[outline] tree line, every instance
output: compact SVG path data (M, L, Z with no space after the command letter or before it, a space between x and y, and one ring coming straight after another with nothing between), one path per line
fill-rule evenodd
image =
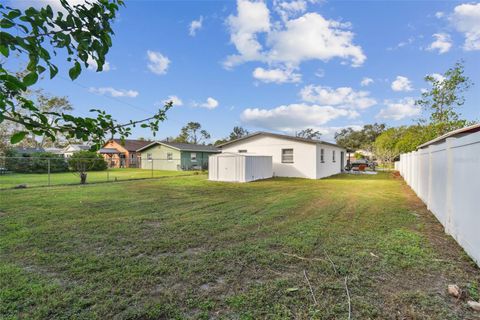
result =
M476 122L463 119L459 109L465 102L464 93L474 84L465 73L463 61L459 61L445 72L441 77L429 75L424 78L431 89L424 91L419 99L414 103L422 109L422 115L413 125L392 127L388 128L385 124L369 124L358 130L350 128L343 129L335 134L336 143L352 151L362 149L373 153L377 159L385 163L391 163L403 153L414 151L422 144L446 133L475 123Z

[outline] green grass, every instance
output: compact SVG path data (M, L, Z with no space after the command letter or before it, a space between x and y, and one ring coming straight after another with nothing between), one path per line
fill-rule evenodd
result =
M353 319L466 319L475 317L462 301L458 302L446 293L447 284L455 283L473 294L478 291L479 271L452 239L445 235L441 227L401 180L388 173L375 175L344 175L321 180L287 179L280 178L245 184L210 182L203 175L80 186L68 186L0 191L0 319L211 319L347 319L348 305L344 282L347 276ZM306 273L318 303L314 304L304 273Z
M168 176L172 176L193 174L193 172L184 171L150 170L127 168L123 168L121 169L110 169L103 171L96 171L88 172L87 177L87 182L91 183L137 179L153 178ZM0 175L0 189L8 188L12 188L21 184L25 184L29 187L38 186L48 186L48 174L26 174L12 173L8 174ZM50 180L51 185L75 184L79 184L80 180L79 176L72 172L66 172L62 173L51 173Z

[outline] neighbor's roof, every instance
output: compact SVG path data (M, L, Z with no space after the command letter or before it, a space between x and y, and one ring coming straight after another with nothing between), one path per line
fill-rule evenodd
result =
M201 145L185 143L179 143L163 141L154 141L156 142L151 142L147 145L140 148L136 151L141 151L149 148L153 146L158 144L167 146L180 151L200 152L204 152L217 153L221 151L217 148L213 146L209 145Z
M123 154L123 153L117 150L118 149L110 148L100 148L102 149L98 150L98 153L103 154Z
M72 144L68 145L65 149L66 149L70 147L75 150L87 150L87 152L90 148L91 147L87 145L77 144Z
M293 136L281 134L272 133L270 132L258 131L240 138L218 145L220 148L224 146L242 141L249 138L261 135L274 137L295 141L316 144L323 144L337 147L342 148L344 148L336 144L327 142L321 140L311 139Z
M18 148L14 148L14 151L18 153L27 154L43 152L45 152L45 149L41 148L22 147L21 147L16 147Z
M151 141L140 140L126 139L122 141L121 139L113 139L113 141L117 143L123 147L128 151L130 152L134 152L152 143Z
M417 149L420 149L426 147L430 145L438 142L442 142L446 139L450 137L453 137L461 134L463 135L480 131L480 123L473 125L469 126L449 132L445 134L427 142L417 147Z

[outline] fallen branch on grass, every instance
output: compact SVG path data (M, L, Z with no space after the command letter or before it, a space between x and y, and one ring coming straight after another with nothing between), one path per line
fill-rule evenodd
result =
M346 276L344 280L345 290L347 295L348 307L348 319L350 320L351 318L351 300L350 293L348 287L348 276ZM335 273L336 274L338 275L339 273L338 272L335 264L328 254L326 250L324 250L325 254L327 258L330 262L332 266Z
M349 291L347 281L348 283L348 276L346 276L345 279L345 287L347 295L348 301L348 313L349 311L348 319L350 320L351 318L351 300Z
M283 255L295 258L300 260L311 261L324 261L324 259L318 258L308 258L296 255L297 254L282 253Z
M330 262L333 268L335 273L338 274L338 272L334 263L331 259L326 250L324 250L324 252L327 258Z
M317 301L311 285L306 273L306 270L303 270L304 276L309 287L314 303L314 305L317 305Z

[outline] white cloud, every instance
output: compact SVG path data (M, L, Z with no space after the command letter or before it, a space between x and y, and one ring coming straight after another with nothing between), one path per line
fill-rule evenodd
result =
M348 23L343 23L333 20L327 20L317 13L308 13L296 19L290 20L285 23L285 29L281 30L275 30L270 33L268 40L272 47L268 56L268 60L293 64L297 64L307 60L318 60L327 61L336 57L351 61L352 66L360 66L367 59L360 47L352 44L354 34L348 30L350 26Z
M159 52L152 51L148 50L147 52L147 56L150 63L147 64L149 70L154 73L160 75L165 74L171 61L170 62L169 58L163 55Z
M134 98L138 96L139 92L134 90L115 89L111 87L99 87L101 88L90 87L89 90L91 92L103 95L107 95L107 94L113 97L125 97Z
M435 80L439 82L443 82L445 79L446 78L442 75L437 73L434 73L429 75L435 79Z
M261 2L251 2L247 0L237 0L237 15L230 15L227 19L227 24L230 30L230 39L240 54L228 56L224 63L225 67L230 68L237 64L247 61L262 60L262 47L257 38L257 33L266 32L270 31L270 22L269 11L265 3Z
M183 105L183 101L177 96L175 95L171 95L166 98L168 99L163 100L162 103L165 104L171 101L172 101L174 106L181 106Z
M445 13L440 11L439 11L435 13L435 17L439 19L444 17L445 15Z
M463 48L467 51L480 50L480 3L472 4L462 4L455 7L453 13L450 18L456 29L464 34L465 40Z
M274 0L273 3L274 9L280 16L284 21L293 16L303 13L307 10L307 1L305 0L296 0L288 1L278 0Z
M376 104L376 100L370 97L370 93L367 91L356 91L349 87L341 87L334 89L329 87L321 86L307 85L300 91L300 95L303 101L314 103L322 105L338 106L342 108L350 108L365 109Z
M450 35L446 33L437 33L432 35L435 39L435 41L431 43L427 50L432 51L438 50L438 53L441 54L448 52L451 49L452 45L452 41Z
M374 82L374 80L368 77L365 77L361 80L360 85L363 86L368 86Z
M419 115L421 111L420 107L415 105L415 99L411 98L406 98L396 101L385 100L384 103L387 107L383 109L377 114L377 118L395 120L401 120L407 118L413 117Z
M241 115L241 120L246 124L253 126L272 130L289 131L299 130L311 127L318 127L334 119L341 117L355 118L359 114L355 111L337 108L330 106L309 105L301 103L297 104L283 105L272 109L250 108L245 109Z
M203 16L199 16L201 17L197 20L193 20L190 24L189 27L189 35L193 37L194 36L196 35L197 30L199 30L202 28L203 20Z
M219 102L215 99L211 97L208 97L205 102L201 103L196 102L192 102L192 106L196 107L205 108L211 110L216 108L219 106Z
M253 71L253 77L256 79L266 83L295 83L301 81L301 74L295 72L291 69L283 69L279 68L273 69L266 69L259 67Z
M334 20L328 20L319 14L314 12L306 13L297 18L287 19L283 21L271 21L270 11L264 2L260 2L244 0L237 0L237 15L230 15L227 20L230 33L230 39L239 53L227 57L224 63L225 68L231 68L239 64L250 61L259 61L274 65L280 65L284 67L297 68L301 62L312 60L328 61L333 58L340 58L350 62L352 66L360 66L366 59L361 47L353 44L354 33L350 31L351 25ZM284 12L303 12L302 1L289 2L277 1L276 8L283 8ZM264 41L260 41L259 35L263 36Z
M91 57L88 57L87 62L89 66L88 65L88 70L95 71L97 71L98 65L96 61ZM104 62L102 73L103 72L107 72L111 70L110 65L111 64L107 61Z
M411 83L411 82L407 77L401 76L397 76L395 80L392 82L391 86L392 90L397 91L412 91L413 89Z

